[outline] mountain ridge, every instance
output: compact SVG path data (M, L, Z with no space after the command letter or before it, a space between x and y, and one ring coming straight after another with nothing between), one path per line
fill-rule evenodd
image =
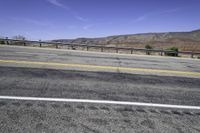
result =
M143 48L148 44L151 45L155 48L165 48L176 47L180 49L180 50L191 51L200 51L200 29L196 29L198 30L195 30L187 32L162 32L158 33L154 32L148 33L128 34L124 35L116 35L104 37L94 38L86 38L68 39L64 39L52 40L55 42L74 43L87 44L105 45L120 46L128 47Z

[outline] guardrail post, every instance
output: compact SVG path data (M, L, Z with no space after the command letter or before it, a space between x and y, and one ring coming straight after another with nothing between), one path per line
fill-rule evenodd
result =
M160 55L163 56L163 50L162 48Z
M103 52L103 47L101 47L101 52Z
M25 39L23 37L23 45L26 46Z
M56 49L58 49L58 44L56 44Z
M41 40L39 40L39 44L41 48L42 47Z
M191 54L191 58L194 58L194 54L192 50Z
M6 44L9 45L8 38L7 36L6 39Z
M133 49L131 49L131 54L133 54Z
M89 49L89 48L90 47L86 46L88 52Z
M116 53L118 53L118 48L116 48Z
M146 48L145 52L146 50L146 55L149 55L149 52Z

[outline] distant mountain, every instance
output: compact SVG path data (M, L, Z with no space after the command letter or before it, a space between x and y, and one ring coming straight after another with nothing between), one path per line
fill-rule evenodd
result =
M144 48L147 43L155 48L162 48L177 47L181 50L190 51L200 51L200 28L199 30L195 30L190 32L173 32L153 33L134 34L126 35L121 35L111 36L99 38L84 38L70 39L66 39L54 40L52 41L59 42L71 43L90 44L114 46L135 47L133 48Z

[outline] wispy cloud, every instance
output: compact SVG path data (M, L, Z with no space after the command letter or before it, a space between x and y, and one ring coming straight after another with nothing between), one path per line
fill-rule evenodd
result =
M137 23L135 22L140 22L146 19L148 17L144 16L141 16L137 18L132 21L132 22Z
M55 6L60 7L65 9L69 9L70 8L60 2L59 0L46 0L46 1Z
M85 22L89 20L83 17L74 15L76 16L73 17L80 21Z
M170 9L157 12L148 13L144 15L140 16L137 18L132 20L131 22L134 23L140 22L145 20L151 17L152 17L163 14L167 14L174 13L180 10L182 8L176 8L174 9Z
M69 6L63 4L63 2L62 4L60 0L46 0L47 2L53 5L67 10L73 17L75 19L79 21L84 22L88 21L89 20L79 15L77 14L79 13L75 13L77 12L72 10L72 8L71 10Z
M172 13L176 12L180 10L180 8L174 8L176 9L171 9L165 10L160 12L160 14L165 14Z
M82 27L83 30L87 30L88 31L95 28L99 28L106 25L107 26L111 25L114 23L112 22L101 22L99 23L91 23Z

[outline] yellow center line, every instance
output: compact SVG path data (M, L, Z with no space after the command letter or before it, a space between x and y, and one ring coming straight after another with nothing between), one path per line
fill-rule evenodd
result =
M156 69L140 68L123 67L107 66L93 65L77 64L70 64L62 63L48 62L44 62L28 61L11 60L0 60L0 63L10 63L23 64L40 65L46 65L55 66L72 67L87 68L104 69L118 70L133 71L138 71L147 72L164 73L180 74L183 75L199 75L200 77L200 72L194 72L184 71L168 70Z

